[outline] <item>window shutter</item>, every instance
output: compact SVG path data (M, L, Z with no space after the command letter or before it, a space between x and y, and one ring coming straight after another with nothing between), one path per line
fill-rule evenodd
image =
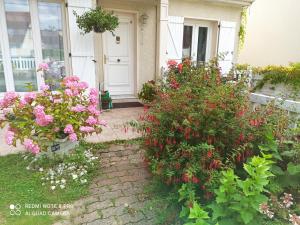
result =
M94 47L93 32L86 34L81 34L81 30L78 28L75 15L74 16L73 11L80 15L92 8L92 0L68 0L67 8L68 8L69 31L71 52L70 56L71 58L73 75L79 76L81 80L88 82L90 87L96 87L96 79L94 57Z
M169 20L168 25L168 37L167 50L168 54L167 55L168 59L170 59L180 61L182 58L182 53L183 37L184 21L184 17L173 16L169 16L168 19Z
M220 55L225 54L223 59L219 59L219 64L221 68L222 75L226 75L230 70L232 67L233 59L235 44L236 35L235 31L236 27L236 23L234 22L221 21L220 24L219 36L218 47L218 54Z

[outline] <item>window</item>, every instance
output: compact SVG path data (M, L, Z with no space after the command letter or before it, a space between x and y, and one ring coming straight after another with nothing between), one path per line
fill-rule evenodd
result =
M210 50L208 46L210 46L210 33L212 29L212 22L208 21L200 20L202 21L189 20L192 21L184 25L183 36L183 45L182 58L191 58L191 60L199 62L203 62L207 61L210 57Z
M27 0L5 0L5 8L6 20L9 43L10 54L14 81L15 91L20 92L26 91L26 85L32 84L35 91L37 88L36 70L34 52L34 48L32 36L32 28L29 8L29 4Z
M191 57L192 47L193 28L193 26L184 26L183 39L183 51L182 58L189 58Z
M45 82L49 82L55 87L60 79L65 76L65 45L64 22L63 1L55 0L5 0L0 2L0 19L5 18L5 23L1 23L0 27L1 35L6 35L8 42L3 37L2 44L8 47L2 49L8 49L6 56L2 58L1 49L0 50L0 92L11 91L24 92L28 91L27 85L31 85L34 90L38 90L39 86ZM49 66L49 70L44 74L36 72L37 65L42 62L46 62ZM4 77L8 78L13 85L8 86L5 81ZM8 68L3 67L2 61L7 62Z
M38 4L39 21L40 27L42 46L42 53L43 61L48 63L49 69L46 73L44 77L45 81L49 83L55 87L59 86L59 79L65 76L64 48L63 37L62 19L62 15L61 4L53 2L52 3L48 2L39 1Z
M206 27L199 27L198 38L197 58L197 62L202 62L206 61L206 56L207 40L208 28Z

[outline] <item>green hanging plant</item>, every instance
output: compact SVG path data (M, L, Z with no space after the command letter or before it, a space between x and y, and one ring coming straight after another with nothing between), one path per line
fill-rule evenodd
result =
M241 13L241 21L239 33L238 32L239 38L239 49L240 51L243 47L245 42L246 31L247 17L247 8L243 8L242 12Z
M83 32L85 34L90 32L93 31L97 33L102 33L106 31L109 31L113 33L113 32L117 27L119 25L119 21L118 17L114 16L113 12L109 12L105 11L100 7L95 8L97 9L90 9L92 10L86 12L81 15L78 15L74 10L73 13L76 17L76 21L78 26Z

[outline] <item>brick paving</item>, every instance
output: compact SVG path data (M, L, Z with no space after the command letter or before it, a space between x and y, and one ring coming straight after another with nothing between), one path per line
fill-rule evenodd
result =
M143 162L143 156L144 150L141 149L139 145L134 144L126 145L111 145L110 148L100 153L101 163L101 175L95 179L93 183L90 187L90 194L79 200L74 203L74 208L70 211L70 215L69 219L55 223L55 225L83 224L88 225L125 225L129 224L144 225L154 225L154 217L152 212L143 210L148 200L144 192L144 186L149 182L150 174Z

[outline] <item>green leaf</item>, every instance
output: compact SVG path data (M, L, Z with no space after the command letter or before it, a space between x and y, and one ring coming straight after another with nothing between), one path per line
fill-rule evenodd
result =
M272 173L276 175L283 175L284 173L284 172L279 166L275 165L274 164L271 168Z
M244 210L240 212L241 217L244 223L247 224L251 221L252 221L254 216L253 215L251 212Z
M289 162L287 166L287 170L291 175L295 175L299 173L300 173L300 165L296 165L290 162L290 164Z
M183 218L188 216L189 212L189 208L187 207L182 206L182 209L180 213L180 218Z
M197 218L204 219L208 219L209 217L207 212L203 210L197 202L194 202L192 208L190 208L190 212L189 217L191 219L199 219Z

